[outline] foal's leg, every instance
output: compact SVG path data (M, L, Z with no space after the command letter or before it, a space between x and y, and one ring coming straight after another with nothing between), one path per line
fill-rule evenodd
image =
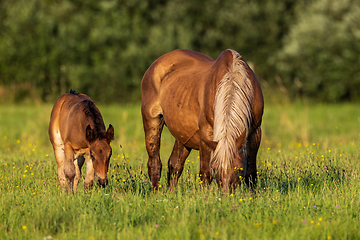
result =
M247 168L245 176L245 181L248 186L251 186L251 188L255 188L256 186L257 173L256 158L258 150L260 145L261 137L261 130L260 125L255 131L251 133L251 134L248 138L246 144L246 150Z
M73 183L73 192L75 193L77 192L78 184L80 179L81 171L79 168L78 163L78 159L75 159L74 163L75 169L75 175Z
M171 154L168 163L168 185L173 189L176 185L180 176L181 176L184 166L185 161L189 154L191 150L191 149L186 147L181 143L175 139L175 143Z
M75 159L74 163L75 167L75 174L73 188L74 193L78 192L77 191L79 181L81 177L81 169L83 165L85 160L83 156L79 156Z
M143 119L143 123L145 135L145 143L149 158L148 159L148 174L154 190L157 190L161 176L162 164L160 158L160 146L161 134L164 124L164 118L160 115L152 116L151 111L145 111L148 109L142 110Z
M66 143L64 146L65 156L64 167L64 171L67 182L68 183L69 183L72 189L74 181L74 180L76 173L76 171L74 163L74 151L70 143ZM68 187L69 186L65 187L68 188Z
M84 189L89 190L93 187L94 177L94 170L92 160L90 156L90 154L86 155L85 154L86 168L86 174L84 182Z
M210 167L210 161L211 149L202 141L200 141L200 150L199 148L200 154L200 170L199 174L200 180L204 183L210 184L212 180L211 176Z
M66 180L64 168L65 156L64 149L64 145L58 145L60 146L53 145L55 157L58 167L57 172L59 183L62 189L65 189L66 187Z

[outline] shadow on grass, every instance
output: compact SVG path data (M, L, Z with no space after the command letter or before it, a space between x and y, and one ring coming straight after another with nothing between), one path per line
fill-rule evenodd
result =
M142 170L143 166L140 165L134 168L128 164L124 157L124 161L115 164L113 169L115 170L111 176L112 181L112 187L109 188L118 192L131 192L135 194L144 196L149 194L153 192L151 184L146 174Z
M299 167L290 167L285 163L279 166L269 167L259 170L257 187L255 192L261 189L270 189L277 190L285 194L289 192L294 191L300 187L303 189L315 192L321 191L325 185L339 186L347 184L352 174L353 170L339 166L330 160L328 164L322 163L315 165ZM129 166L127 159L124 156L123 161L116 162L113 168L115 170L111 176L112 181L108 189L109 193L113 191L118 192L131 192L136 195L147 196L154 193L152 189L151 183L148 178L147 173L143 172L143 165L139 165L135 167ZM195 177L196 173L183 174L179 181L177 189L183 192L194 192L199 191L202 187L196 179L189 176L194 175ZM212 186L217 183L213 181L211 186L206 189L213 188L215 191L219 188ZM166 192L169 190L165 185L159 192ZM251 191L250 188L239 187L247 191Z
M259 182L257 187L262 189L269 188L274 188L278 190L283 193L289 192L299 188L308 189L314 191L319 191L323 188L325 184L334 185L341 185L346 184L347 180L349 176L349 171L345 169L338 166L330 166L332 165L322 166L318 165L311 168L300 169L293 168L290 170L285 164L280 167L270 168L265 169L267 170L260 171L258 176Z

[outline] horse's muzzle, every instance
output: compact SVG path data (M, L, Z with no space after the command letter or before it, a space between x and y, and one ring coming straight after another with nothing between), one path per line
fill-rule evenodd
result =
M97 181L98 185L103 188L105 188L108 184L108 179L107 178L101 179L103 178L98 178Z

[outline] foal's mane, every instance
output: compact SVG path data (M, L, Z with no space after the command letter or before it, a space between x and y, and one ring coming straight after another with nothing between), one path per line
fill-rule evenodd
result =
M213 140L219 143L216 148L212 153L210 166L221 175L226 174L230 169L237 150L236 141L245 130L248 132L251 120L252 112L252 101L253 91L251 82L246 70L247 64L236 51L231 50L233 57L233 62L230 69L219 82L216 92L214 106L214 119ZM246 138L248 133L246 133Z
M93 102L90 100L84 100L81 102L86 103L83 110L86 116L90 117L93 121L94 122L95 134L96 138L98 138L100 139L104 137L103 128L104 123L100 112Z
M78 95L80 94L75 91L76 90L71 89L69 93L71 94Z

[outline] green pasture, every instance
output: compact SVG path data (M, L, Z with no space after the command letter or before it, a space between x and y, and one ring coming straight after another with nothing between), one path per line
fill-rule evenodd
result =
M359 170L360 108L357 104L326 105L301 102L278 101L265 106L263 122L263 137L258 156L259 183L254 192L243 186L231 195L221 195L214 181L209 188L201 185L197 176L199 167L198 152L194 150L188 159L177 189L173 192L169 191L166 185L167 159L172 149L173 140L166 128L162 138L162 152L163 172L159 193L153 193L147 175L147 157L144 145L140 105L98 105L107 126L110 122L115 127L115 139L112 143L113 151L109 173L110 182L106 189L95 188L90 192L84 192L82 179L76 195L60 190L56 175L56 164L47 132L51 105L0 105L0 239L82 239L86 240L113 239L303 239L360 239L360 191Z

